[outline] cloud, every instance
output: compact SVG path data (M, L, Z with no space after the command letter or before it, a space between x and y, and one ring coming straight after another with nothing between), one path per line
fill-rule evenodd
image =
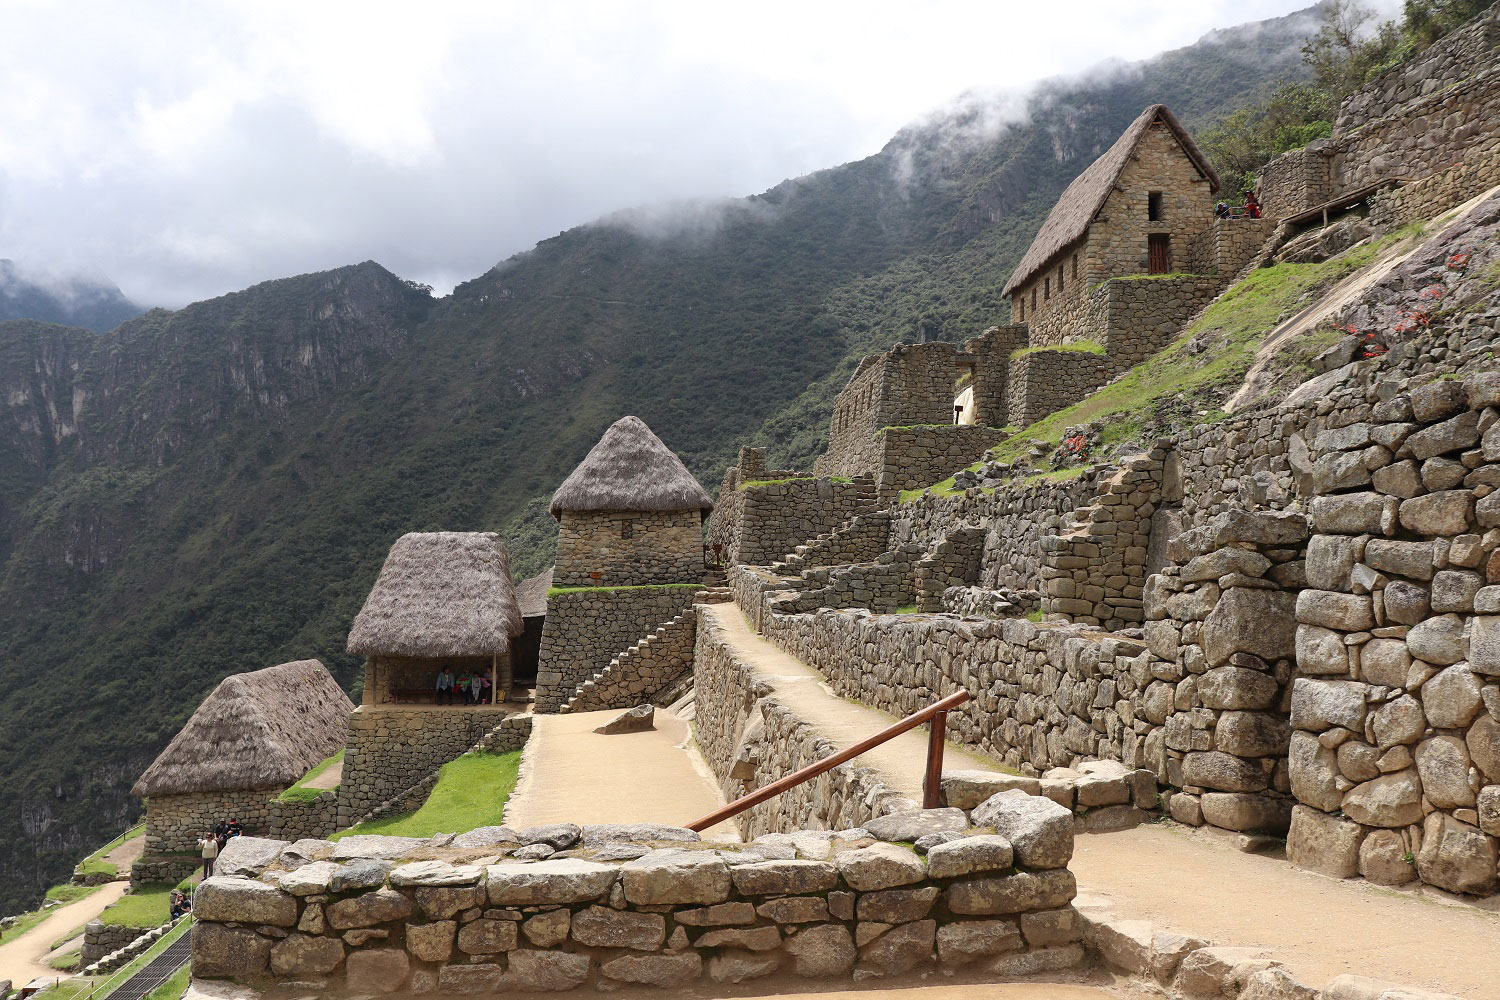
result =
M53 271L84 269L107 274L139 302L174 306L269 278L374 258L402 275L446 288L559 231L631 206L677 201L693 210L635 210L631 218L655 231L712 225L714 200L762 191L785 178L871 154L907 123L965 91L981 124L1015 113L998 95L1112 57L1131 61L1190 42L1213 27L1288 12L1298 0L1127 5L1091 0L1066 8L949 2L711 5L682 2L529 4L494 2L170 2L69 4L10 0L0 41L0 255Z

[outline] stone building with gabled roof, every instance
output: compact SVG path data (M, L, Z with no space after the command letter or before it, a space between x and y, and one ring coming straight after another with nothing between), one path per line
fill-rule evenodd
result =
M1219 179L1188 133L1166 105L1154 104L1144 110L1105 153L1079 174L1062 194L1004 288L1012 307L1012 321L1029 325L1031 346L1054 346L1080 336L1088 323L1088 290L1108 279L1124 275L1165 274L1188 269L1189 244L1213 224L1213 196L1220 189Z
M703 522L714 506L710 497L677 456L636 416L625 416L613 424L556 491L549 509L559 522L560 531L553 586L614 586L701 582L704 574Z
M311 658L226 677L200 705L180 731L133 785L132 794L146 801L146 854L193 851L196 839L219 822L237 818L250 833L267 829L270 799L299 780L312 767L338 751L344 744L353 704L321 662Z

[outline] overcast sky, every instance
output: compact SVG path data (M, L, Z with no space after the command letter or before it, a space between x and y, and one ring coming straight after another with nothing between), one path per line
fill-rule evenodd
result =
M797 0L785 3L473 2L214 2L5 0L0 22L0 254L34 268L102 272L141 304L175 306L269 279L373 258L403 276L447 289L544 238L617 209L667 200L757 193L785 178L869 155L903 125L971 88L1009 90L1110 59L1136 60L1192 42L1208 30L1298 10L1309 0L1202 0L1166 2L980 0L972 3Z

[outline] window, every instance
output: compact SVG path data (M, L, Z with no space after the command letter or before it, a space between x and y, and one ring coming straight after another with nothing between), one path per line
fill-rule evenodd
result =
M1034 285L1031 290L1030 302L1030 306L1033 313L1035 312L1037 305L1037 290Z
M1071 267L1072 265L1072 277L1076 280L1079 276L1079 255L1076 251L1072 256Z
M1024 297L1017 297L1014 301L1016 308L1016 323L1024 322L1025 316L1025 302Z
M1060 265L1057 276L1058 280L1057 282L1058 290L1060 294L1064 291L1065 286L1064 281L1064 268Z
M1044 301L1050 300L1051 286L1050 277L1044 279L1044 293L1043 295Z
M631 539L634 535L634 529L633 520L624 520L621 525L621 539Z
M1148 234L1148 274L1163 274L1170 273L1172 269L1172 260L1170 238L1169 234Z
M1157 191L1148 193L1148 221L1157 222L1162 221L1164 217L1163 196L1162 192Z

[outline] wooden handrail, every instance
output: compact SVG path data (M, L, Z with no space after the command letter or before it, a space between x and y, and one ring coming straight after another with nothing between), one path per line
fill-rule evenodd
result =
M937 806L947 712L962 705L973 697L965 688L954 693L843 750L758 789L687 825L687 829L700 832L821 774L929 720L933 720L924 785L924 809Z

